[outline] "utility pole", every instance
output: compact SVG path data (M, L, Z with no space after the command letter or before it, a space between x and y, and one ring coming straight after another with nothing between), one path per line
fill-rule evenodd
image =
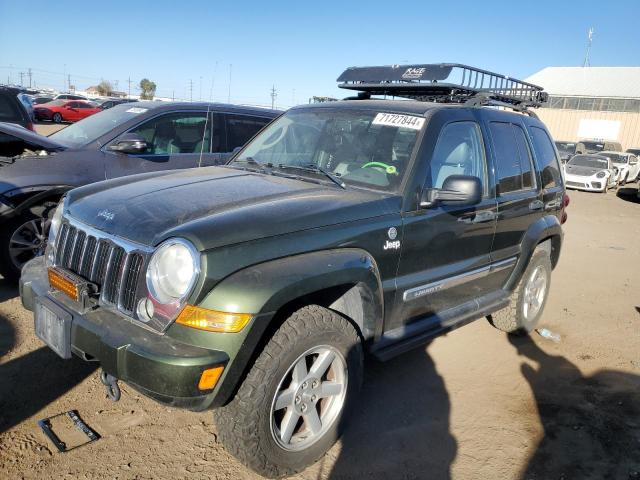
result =
M29 79L29 88L33 87L32 86L32 72L31 68L28 68L28 74L27 72Z
M228 103L231 103L231 90L232 72L232 64L229 64L229 76L228 95Z
M69 73L67 77L68 85L68 90L71 91L71 84L70 75Z
M190 102L193 102L193 82L190 78Z
M66 85L66 80L67 76L66 71L66 64L64 64L63 69L63 92L67 90Z
M592 44L592 41L594 30L592 26L588 31L588 40L587 45L586 52L583 64L583 67L590 67L590 52Z
M131 95L131 83L132 83L129 75L128 80L128 97L132 96Z
M277 96L277 92L275 88L275 85L273 85L271 90L271 94L270 94L272 102L271 103L271 108L274 109L275 107L275 101Z
M25 72L19 72L20 78L20 85L23 86L23 78L25 74L23 73Z

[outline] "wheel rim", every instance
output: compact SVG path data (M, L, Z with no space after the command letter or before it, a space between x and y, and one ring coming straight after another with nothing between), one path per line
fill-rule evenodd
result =
M335 422L343 408L346 396L348 378L346 361L340 352L333 347L324 345L310 349L298 357L281 380L272 401L270 417L271 432L274 440L282 448L289 451L302 451L322 438Z
M61 119L61 118L60 114L56 114L58 113L54 114L54 121L57 123L59 123Z
M21 269L26 262L35 257L43 254L46 247L49 225L49 220L45 218L37 218L24 223L17 228L12 235L9 241L9 252L10 260L17 269Z
M546 270L542 265L538 265L534 270L529 277L524 292L524 309L523 313L526 320L532 320L540 312L546 294L547 282Z

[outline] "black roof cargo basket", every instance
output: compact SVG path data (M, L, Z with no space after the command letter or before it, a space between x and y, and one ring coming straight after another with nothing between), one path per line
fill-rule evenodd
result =
M344 71L337 80L340 88L358 91L361 98L367 98L373 95L386 95L424 101L451 103L467 103L475 105L484 105L503 106L523 111L528 107L538 107L547 101L548 95L541 87L496 73L461 64L444 63L442 64L425 64L360 67L351 67Z

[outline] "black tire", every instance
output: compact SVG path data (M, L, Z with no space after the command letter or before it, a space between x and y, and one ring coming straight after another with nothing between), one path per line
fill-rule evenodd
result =
M57 112L53 114L52 119L53 122L58 124L62 122L63 120L63 119L62 115L58 112Z
M551 283L551 273L552 269L549 254L546 250L539 248L534 253L529 264L516 288L511 294L509 306L499 311L492 314L488 317L489 322L496 328L505 332L520 334L526 334L534 330L544 310L548 296ZM525 315L525 291L526 285L534 272L539 267L541 267L546 279L544 297L536 314L528 318Z
M625 186L627 181L627 175L625 175L624 179L621 181L619 185L621 186Z
M261 475L271 478L287 476L300 471L315 462L332 446L342 433L344 425L343 419L347 416L362 383L363 357L362 345L356 330L347 320L330 310L316 305L309 305L293 313L274 334L263 350L240 387L234 399L229 404L214 412L219 437L229 452L245 465ZM290 370L307 351L320 346L330 346L341 354L347 369L347 380L346 395L340 411L332 422L327 422L327 429L314 443L299 451L286 450L276 442L272 427L272 409L276 394Z
M16 265L10 253L10 241L16 231L29 222L35 221L42 229L45 239L48 234L48 228L50 224L49 218L53 213L57 204L48 202L46 204L35 206L35 207L3 225L0 229L0 274L7 280L13 282L17 282L20 277L21 271L20 266ZM37 251L25 251L18 260L23 263L43 253L46 243L40 245Z

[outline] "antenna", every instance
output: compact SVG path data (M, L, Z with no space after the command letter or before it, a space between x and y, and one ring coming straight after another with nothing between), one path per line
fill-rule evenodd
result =
M590 67L590 53L591 49L594 30L592 26L588 31L588 40L587 45L586 52L583 64L583 67Z

